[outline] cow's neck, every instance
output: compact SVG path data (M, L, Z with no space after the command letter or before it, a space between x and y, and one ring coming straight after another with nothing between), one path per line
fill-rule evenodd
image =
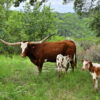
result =
M37 55L38 49L37 51L38 46L32 47L34 46L29 46L29 50L27 54L27 55L32 62L36 65L37 65L38 57L39 59L38 53Z
M30 48L27 54L28 57L35 60L37 58L37 54L36 56L37 52L35 49L31 48Z

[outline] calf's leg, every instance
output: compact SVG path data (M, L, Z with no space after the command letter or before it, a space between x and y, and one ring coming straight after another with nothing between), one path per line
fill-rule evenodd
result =
M62 72L62 68L60 68L58 67L59 79L61 76Z
M93 79L94 81L94 88L97 89L98 89L98 79Z
M65 71L66 72L67 72L69 67L69 62L66 66Z

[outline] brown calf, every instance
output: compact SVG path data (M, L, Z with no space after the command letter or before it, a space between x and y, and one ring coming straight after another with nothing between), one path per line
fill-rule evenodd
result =
M94 83L94 88L97 89L98 87L98 78L100 78L100 64L94 63L91 62L87 60L83 60L82 63L83 61L83 65L82 70L84 70L88 69L89 71L92 76Z

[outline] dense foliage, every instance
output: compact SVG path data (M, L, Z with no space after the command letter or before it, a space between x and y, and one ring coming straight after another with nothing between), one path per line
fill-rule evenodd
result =
M80 15L85 14L83 13L87 14L90 14L92 12L93 14L93 11L100 10L100 0L75 0L74 3L74 8L76 12Z
M1 10L0 15L0 38L1 38L8 41L9 42L25 41L31 41L40 40L42 39L49 34L54 33L54 34L57 33L56 21L57 19L55 17L55 13L52 13L50 7L44 6L43 7L41 11L41 9L38 3L37 3L32 10L28 3L27 5L26 3L26 6L24 8L24 12L18 11L13 11L7 10L7 12L4 5L1 5L0 8L0 12ZM3 51L14 52L14 51L17 52L19 51L19 49L15 49L15 47L9 47L2 45L1 50L0 49L1 53Z
M96 12L94 16L93 14L93 16L90 23L90 28L95 32L97 36L100 36L100 11L98 12Z
M58 34L68 37L81 38L86 38L87 36L87 38L92 36L95 35L89 28L89 26L88 22L90 21L89 18L86 17L82 18L78 16L78 15L74 13L60 14L58 13L57 15L59 19L58 26Z
M74 4L74 8L77 14L83 16L84 15L89 17L91 21L89 22L90 26L90 28L94 31L95 31L97 36L100 36L100 27L99 29L100 25L100 0L75 0Z
M13 2L15 7L17 7L21 4L20 3L28 1L29 2L31 6L33 6L38 2L39 2L39 6L40 6L45 2L48 0L14 0L14 2Z

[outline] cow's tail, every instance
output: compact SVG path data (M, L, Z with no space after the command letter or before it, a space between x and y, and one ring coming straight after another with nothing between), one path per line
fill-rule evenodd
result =
M75 53L74 57L75 63L75 67L77 67L77 59L76 50Z

